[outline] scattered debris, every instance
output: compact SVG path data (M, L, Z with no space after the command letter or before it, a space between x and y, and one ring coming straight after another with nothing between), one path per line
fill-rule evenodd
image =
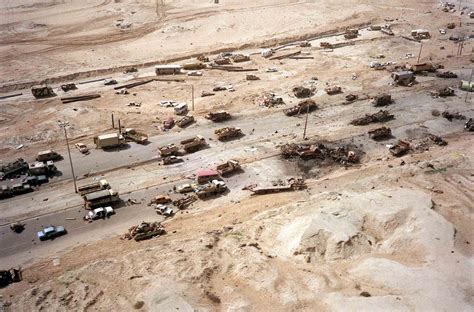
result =
M440 146L445 146L448 144L444 139L439 136L438 136L431 134L427 134L420 142L415 145L415 150L422 151L430 150L429 149L429 147L434 144Z
M372 114L367 114L363 117L357 118L350 122L350 124L359 126L362 125L367 125L371 123L384 122L394 119L394 115L390 114L389 111L385 110L381 110L376 113Z
M122 89L118 91L115 92L115 94L120 95L125 95L129 94L128 90L124 88L125 89Z
M391 130L389 127L383 126L379 128L378 128L368 131L369 137L374 140L381 140L389 138L392 136Z
M149 239L156 236L160 236L166 234L164 226L159 222L155 222L151 223L147 222L142 222L140 225L133 226L128 229L128 233L124 234L121 238L122 240L127 239L129 240L134 239L135 241L139 241Z
M313 111L317 109L318 107L315 101L311 99L307 99L307 100L302 101L297 105L290 108L284 110L285 115L290 116L298 115L301 113L305 113Z
M452 113L448 111L444 111L442 114L442 118L443 117L450 121L453 121L453 119L460 120L465 120L466 118L467 117L463 115L458 112L454 112Z
M173 200L173 205L182 210L188 207L197 200L197 197L195 196L189 195L174 201Z

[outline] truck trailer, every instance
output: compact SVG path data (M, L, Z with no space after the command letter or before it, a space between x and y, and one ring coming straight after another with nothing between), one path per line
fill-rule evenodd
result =
M103 190L107 190L111 188L107 180L103 179L100 180L92 183L91 183L84 185L78 187L78 193L82 196L86 195L87 194L92 193Z
M83 196L84 200L84 207L89 210L97 207L106 205L110 205L120 200L118 192L111 189L106 189L108 190L103 190L87 194Z

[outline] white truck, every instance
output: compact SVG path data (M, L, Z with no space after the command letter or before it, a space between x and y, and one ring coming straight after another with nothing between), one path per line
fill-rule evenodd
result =
M116 133L111 133L113 134L106 134L97 136L93 138L95 144L97 148L103 148L101 149L120 146L126 143L126 141L124 137L120 134Z
M212 181L205 184L201 186L196 187L194 191L198 197L202 199L208 197L227 191L228 188L224 182L219 180L212 180Z
M94 221L92 220L103 219L109 217L109 216L114 214L115 212L113 208L109 206L105 207L100 207L90 211L84 216L84 220L90 222Z
M176 115L183 115L187 113L188 112L188 108L187 104L183 102L184 103L180 103L175 106L174 109Z
M78 193L82 196L83 196L90 193L97 192L97 191L110 189L110 185L106 179L101 179L101 180L91 183L84 185L78 187Z

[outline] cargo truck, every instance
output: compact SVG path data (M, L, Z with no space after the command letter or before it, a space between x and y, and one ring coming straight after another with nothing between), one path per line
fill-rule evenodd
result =
M222 181L216 180L212 180L212 181L196 188L195 191L196 194L200 199L212 196L227 191L227 187L225 183Z
M87 194L96 192L102 190L106 190L110 189L110 186L107 180L103 179L101 179L101 180L78 187L78 193L82 196L86 195Z
M183 149L187 152L194 152L198 150L202 147L205 146L206 142L205 138L200 135L196 135L195 137L184 140L179 143L183 146Z
M126 143L126 141L124 137L120 134L116 133L111 133L113 134L106 134L97 136L93 138L95 144L97 148L101 148L103 149L121 146L122 145Z
M147 142L148 140L148 135L145 133L139 131L132 128L126 128L122 133L125 138L126 139L134 141L140 144L143 144Z
M222 175L228 174L236 171L240 169L241 168L239 162L235 160L230 160L226 162L226 163L218 165L216 168L217 172Z
M84 200L84 205L85 209L89 209L89 210L97 207L106 205L110 205L120 200L118 192L111 189L106 189L108 190L103 190L87 194L83 196Z
M159 148L159 151L162 157L166 157L168 156L175 155L178 153L179 149L175 144L168 144Z

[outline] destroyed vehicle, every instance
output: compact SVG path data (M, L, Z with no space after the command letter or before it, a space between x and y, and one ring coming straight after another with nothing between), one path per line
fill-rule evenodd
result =
M470 118L465 124L464 127L465 129L472 132L473 130L474 132L474 119Z
M155 68L155 74L158 75L174 75L181 74L182 65L168 64L164 64L166 65L156 65Z
M180 142L180 143L185 151L189 153L195 152L197 151L206 145L206 141L205 138L200 135L196 135L195 137L184 140Z
M28 184L24 184L18 183L11 186L10 191L13 196L25 194L33 191L32 187Z
M154 209L155 209L156 213L162 215L166 217L170 217L170 216L174 215L174 213L173 209L165 205L161 204L157 204Z
M409 142L401 140L399 140L399 141L397 144L390 147L389 150L392 155L396 157L400 157L406 154L411 148Z
M405 86L411 86L415 81L415 77L413 72L409 71L403 71L399 72L393 72L391 75L391 76L393 80L396 85Z
M274 93L270 92L257 99L257 102L259 106L272 107L279 105L284 104L283 98L280 96L278 96Z
M25 178L22 180L22 184L27 184L31 186L38 186L45 183L49 182L49 178L45 175L40 175L36 176L29 176Z
M79 142L75 144L75 146L80 152L81 153L86 155L90 153L88 147L84 143L80 142Z
M135 241L139 241L149 239L153 237L162 235L167 234L162 224L158 222L149 223L147 222L143 222L139 225L130 227L125 235L122 236L122 239L134 239Z
M261 79L257 76L253 74L247 74L246 76L246 80L251 81L259 80Z
M224 175L232 173L241 169L241 167L238 161L236 160L230 160L225 163L221 164L216 167L216 171L221 175Z
M433 64L427 63L421 63L417 64L414 64L410 66L409 67L410 71L411 71L414 73L430 72L434 72L436 70Z
M374 140L380 140L387 139L392 137L391 129L388 127L385 126L378 128L368 131L369 137Z
M187 76L194 77L199 77L203 75L203 72L201 71L188 71L187 74Z
M454 96L455 94L455 92L453 88L449 87L445 87L431 92L431 95L435 97L443 97Z
M358 98L358 96L353 94L349 94L347 95L346 95L345 99L347 103L351 103L357 100Z
M312 89L306 87L300 86L296 87L295 86L292 90L294 95L298 98L306 98L310 97L315 94L314 93Z
M181 193L186 193L193 192L195 187L195 185L187 183L185 184L183 184L177 187L176 188L176 192Z
M231 115L228 112L224 111L221 111L217 112L210 112L204 117L214 122L220 122L225 121L231 119Z
M114 79L105 79L104 81L104 85L113 85L117 84L117 81Z
M467 117L463 115L458 112L443 111L442 116L443 117L447 119L447 120L451 122L453 119L460 120L465 120L466 118Z
M333 49L333 45L331 43L327 42L320 42L320 47L327 49Z
M197 197L195 196L188 196L190 195L186 196L177 200L173 201L173 205L174 205L179 209L184 209L196 201L197 201Z
M62 84L60 87L62 91L67 92L72 90L76 90L77 88L77 87L75 83L69 83L65 84Z
M22 233L25 228L25 224L20 222L15 222L11 224L10 223L10 228L13 232L18 233Z
M231 59L236 63L248 61L250 60L250 56L247 54L235 54L231 56Z
M163 128L166 130L172 129L175 123L175 120L171 117L168 118L168 119L163 122Z
M31 89L32 93L35 98L45 98L49 97L56 96L56 95L51 87L45 86L40 86L38 87L32 87Z
M328 87L324 89L327 94L329 95L333 95L337 94L342 93L342 88L340 86L336 85L334 86Z
M300 43L299 46L302 47L311 47L311 43L308 41L304 41Z
M371 123L384 122L394 119L394 115L390 114L387 110L380 110L379 112L372 114L367 114L363 117L358 118L353 120L350 124L359 126L360 125L367 125Z
M120 201L119 195L117 191L110 189L106 189L83 195L84 201L84 205L85 209L91 209L105 205L110 205L116 202Z
M127 68L124 72L125 74L129 73L133 73L138 72L138 69L135 67L130 67L132 68Z
M137 130L133 128L126 128L122 133L122 134L125 139L133 141L140 144L144 144L148 142L148 135L145 133Z
M61 159L62 157L61 155L53 150L45 150L47 151L42 151L37 153L36 160L39 161L44 162L48 161L52 161Z
M82 196L86 195L87 194L97 192L97 191L110 189L110 185L106 179L101 179L101 180L84 185L78 187L78 193Z
M49 239L53 239L60 236L67 234L67 233L66 229L62 226L49 226L38 232L37 231L37 236L40 241L48 240Z
M18 158L18 159L14 161L1 166L0 169L0 179L3 180L9 178L11 178L17 175L24 173L28 171L29 167L28 163L21 158Z
M358 30L356 29L347 29L344 35L344 38L347 39L353 39L358 37Z
M290 191L301 190L308 188L304 180L302 179L298 179L290 178L286 183L280 180L279 183L276 183L272 186L263 187L259 187L257 186L250 189L252 191L252 195L259 195L284 192Z
M194 71L206 68L206 64L205 64L201 62L190 62L182 65L182 67L185 71L186 70ZM189 71L188 74L189 76Z
M444 71L442 72L438 72L436 75L437 77L442 78L456 78L458 77L457 74L451 71Z
M288 116L293 116L301 114L308 113L317 109L318 107L315 101L311 99L306 100L302 101L297 105L292 107L284 110L282 111Z
M185 116L176 122L176 124L179 126L177 127L183 128L189 125L195 121L194 117L189 115L187 116Z
M219 194L227 191L227 187L225 183L223 181L217 180L212 180L212 181L200 186L196 187L195 191L196 195L200 198L205 198Z
M175 144L168 144L159 148L160 155L163 157L174 155L175 155L178 153L179 149Z
M46 163L42 162L36 162L32 164L29 165L29 171L30 175L51 175L58 171L57 170L57 169L53 162L54 161L47 161Z
M183 162L184 160L180 157L179 157L172 155L174 156L168 156L163 158L163 163L164 165L168 165Z
M215 130L215 134L217 135L218 139L218 140L223 141L228 140L239 137L243 135L243 133L241 129L236 127L226 127L219 129Z
M8 286L9 284L18 282L22 281L22 274L21 269L15 269L13 268L9 270L0 270L0 288L2 288Z
M383 25L380 31L385 34L390 36L394 36L394 32L392 31L391 26L387 24L388 25Z
M170 203L172 201L170 197L166 195L158 195L151 199L150 204L163 204Z
M4 185L0 186L0 199L3 199L11 197L13 195L9 186L7 185Z
M84 220L87 221L91 222L94 220L107 218L114 214L115 214L115 212L113 208L109 206L105 207L100 207L88 212L84 217Z
M431 37L430 31L421 29L415 29L417 30L412 30L411 33L412 37L417 40L430 39Z
M373 98L372 102L375 107L385 106L389 105L393 102L390 94L383 93L383 94L378 95Z

